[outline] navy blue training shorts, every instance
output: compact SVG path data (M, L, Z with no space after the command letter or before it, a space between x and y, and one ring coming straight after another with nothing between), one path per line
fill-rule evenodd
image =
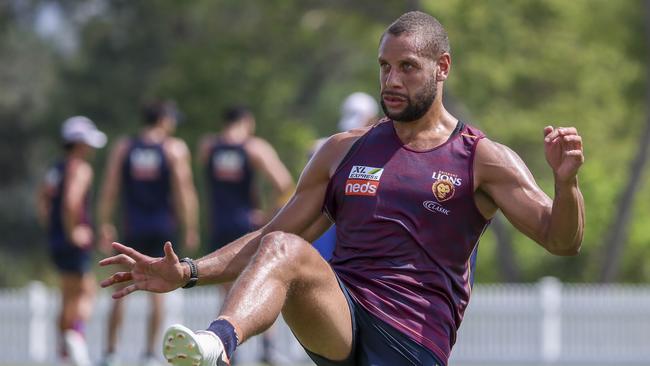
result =
M319 366L445 366L433 354L432 352L368 312L350 295L344 284L339 279L339 284L346 298L351 313L353 337L351 353L346 360L336 361L330 360L305 349L310 358Z
M83 249L68 243L50 247L50 255L55 266L60 273L71 274L77 274L81 275L86 273L90 270L91 252L89 249Z

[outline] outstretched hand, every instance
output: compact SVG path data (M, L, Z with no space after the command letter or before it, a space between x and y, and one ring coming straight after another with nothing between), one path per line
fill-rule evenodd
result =
M584 160L582 140L575 127L562 127L554 128L551 126L544 127L544 138L546 160L552 169L557 183L565 183L574 182L578 171Z
M169 241L164 244L164 250L165 256L161 258L155 258L147 256L131 248L116 242L112 243L112 246L119 254L104 259L99 262L100 266L117 265L122 265L127 267L130 271L122 272L117 272L101 282L101 287L108 287L118 283L133 282L127 286L114 292L112 296L115 300L121 298L135 291L142 290L159 293L169 292L178 288L184 285L183 266L179 261L178 257L173 251L171 243Z

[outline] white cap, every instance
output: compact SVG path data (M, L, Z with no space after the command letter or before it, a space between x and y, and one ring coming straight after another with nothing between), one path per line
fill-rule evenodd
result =
M362 92L355 92L346 98L341 107L341 118L338 125L339 131L345 131L357 128L362 127L367 123L369 119L375 117L378 112L378 105L375 99L371 96Z
M107 141L107 138L105 134L97 129L96 125L88 118L83 116L73 116L64 121L61 130L61 136L65 142L74 143L79 142L84 143L94 148L101 148L105 146Z

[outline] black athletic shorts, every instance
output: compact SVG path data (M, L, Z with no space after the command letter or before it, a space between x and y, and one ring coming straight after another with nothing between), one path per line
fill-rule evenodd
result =
M77 274L81 275L87 273L91 267L91 249L84 249L77 247L69 243L67 243L62 245L50 247L50 255L59 273L70 274Z
M351 296L343 283L339 279L339 284L346 298L351 313L353 337L351 353L346 360L338 361L329 360L304 348L310 357L318 366L444 366L445 364L437 359L432 352L389 325L368 312Z

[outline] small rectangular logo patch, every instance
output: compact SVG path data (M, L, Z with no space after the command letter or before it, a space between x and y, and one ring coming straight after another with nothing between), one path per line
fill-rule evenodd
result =
M345 186L345 195L350 196L375 196L379 185L379 181L371 180L347 179Z
M384 170L383 168L370 167L366 166L353 166L351 170L348 179L359 179L368 180L379 181L382 174Z

